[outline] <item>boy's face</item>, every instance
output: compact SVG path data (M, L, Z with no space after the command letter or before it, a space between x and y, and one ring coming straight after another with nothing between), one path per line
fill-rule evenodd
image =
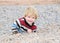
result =
M28 14L25 18L28 23L32 24L35 20L35 16L29 15Z

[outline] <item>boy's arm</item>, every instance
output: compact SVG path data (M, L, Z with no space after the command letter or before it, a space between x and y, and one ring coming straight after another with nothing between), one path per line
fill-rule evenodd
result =
M37 31L37 27L38 26L34 25L33 30L33 32L36 32Z
M18 19L15 21L17 26L18 26L20 29L21 25Z
M24 29L22 30L27 31L27 29L23 26L21 25L19 20L17 18L16 23L18 27Z
M13 28L20 28L21 25L18 19L15 21L14 22L12 25Z
M35 32L36 32L36 28L35 30L32 31Z

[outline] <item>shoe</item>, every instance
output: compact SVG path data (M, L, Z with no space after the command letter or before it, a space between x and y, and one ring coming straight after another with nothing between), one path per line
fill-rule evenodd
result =
M16 30L16 28L11 29L14 30Z
M16 30L11 33L16 34L19 32L17 31Z

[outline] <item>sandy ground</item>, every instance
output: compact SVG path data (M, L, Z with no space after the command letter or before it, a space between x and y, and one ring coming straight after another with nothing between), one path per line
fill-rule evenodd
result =
M23 16L24 12L24 10L29 6L16 6L18 5L14 6L16 5L12 6L0 6L0 43L60 43L60 4L54 4L52 5L34 5L36 8L38 12L39 16L36 22L36 24L38 27L37 32L35 33L29 33L31 34L27 33L25 33L19 34L21 33L16 34L12 34L11 29L12 29L11 25L13 22L13 21L22 16Z

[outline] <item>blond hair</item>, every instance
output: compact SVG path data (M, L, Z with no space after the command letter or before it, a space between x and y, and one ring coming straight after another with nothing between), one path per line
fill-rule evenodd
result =
M27 13L31 13L31 16L35 16L35 20L36 18L37 20L38 14L35 8L31 7L28 7L25 11L24 15L25 13L24 17L25 17L30 14Z

